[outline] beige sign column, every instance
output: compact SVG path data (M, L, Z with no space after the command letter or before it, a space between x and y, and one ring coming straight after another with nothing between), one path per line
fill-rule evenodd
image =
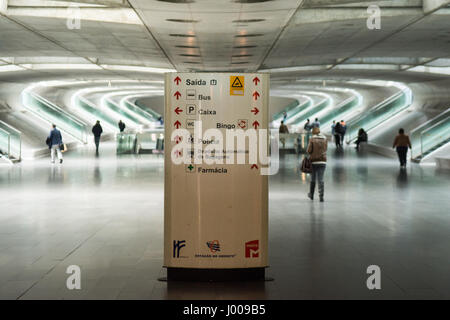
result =
M268 189L267 176L261 174L261 164L259 156L255 163L248 163L249 141L243 149L235 144L232 150L227 149L227 130L241 129L245 133L249 129L256 129L256 135L262 129L268 129L269 76L265 74L199 73L167 73L165 80L165 205L164 264L171 271L180 268L203 269L229 269L262 268L268 266ZM182 138L176 135L171 142L172 132L177 129L187 129L190 134L190 141L199 143L198 155L206 157L205 148L218 145L220 141L215 137L203 137L204 133L209 129L218 129L223 135L222 153L214 153L214 157L223 158L223 164L206 164L200 160L192 158L189 163L174 164L171 158L184 156L179 148ZM226 159L240 153L245 153L246 163L240 164L229 164ZM194 137L194 126L201 121L202 138Z

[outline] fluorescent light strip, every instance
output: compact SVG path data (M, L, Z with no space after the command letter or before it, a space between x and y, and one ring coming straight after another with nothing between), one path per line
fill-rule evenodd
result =
M407 70L408 71L417 72L430 73L437 74L441 74L450 75L450 67L439 67L421 66L417 66Z
M261 69L257 71L260 72L267 72L274 73L287 72L304 71L308 71L325 70L331 67L333 65L312 65L310 66L305 66L287 67L268 69Z
M22 71L27 70L22 67L16 65L10 64L6 64L8 65L0 65L0 72L11 72Z
M95 64L21 64L19 65L29 69L36 70L101 70L103 69L99 66Z
M176 70L172 69L160 68L146 67L140 66L136 66L116 65L110 65L102 64L101 67L107 69L107 70L118 71L133 71L140 72L159 73L163 73L176 72Z

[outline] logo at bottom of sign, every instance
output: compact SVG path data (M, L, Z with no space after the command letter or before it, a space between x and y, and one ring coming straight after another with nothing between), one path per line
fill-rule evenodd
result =
M259 240L253 240L245 243L245 257L248 258L258 258L259 256Z
M186 240L173 240L173 258L178 258L183 257L179 255L181 254L180 253L181 249L185 247L186 245Z

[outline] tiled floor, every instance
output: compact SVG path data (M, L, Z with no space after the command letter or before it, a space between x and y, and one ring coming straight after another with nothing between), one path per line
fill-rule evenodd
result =
M326 172L326 203L306 199L307 181L297 171L298 160L291 154L282 158L279 174L270 178L269 204L270 208L270 267L266 273L275 280L263 283L168 283L157 280L166 274L162 266L163 208L163 161L161 156L149 155L116 157L112 146L105 144L100 158L94 158L92 149L84 149L67 155L63 164L52 165L45 159L12 167L0 166L0 299L272 299L361 298L365 299L450 298L450 201L449 197L450 173L430 167L411 166L401 173L395 160L376 157L357 157L350 148L342 155L329 151L329 162ZM381 290L368 290L366 268L373 263L381 268ZM80 265L82 274L81 290L67 290L68 265Z

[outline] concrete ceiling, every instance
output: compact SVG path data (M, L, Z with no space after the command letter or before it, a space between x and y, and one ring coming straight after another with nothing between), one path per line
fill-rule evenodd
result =
M173 69L180 71L252 71L264 69L310 66L321 66L321 70L337 70L373 64L375 69L379 69L379 65L390 65L389 70L405 70L419 66L431 66L450 67L450 1L434 0L363 1L335 0L277 0L257 2L253 0L90 0L66 1L19 0L0 0L0 67L10 64L33 70L40 64L90 64L115 77L124 73L107 67L113 65L136 66ZM368 4L377 4L381 10L381 30L369 30L366 25ZM81 18L80 29L69 28L67 22L77 16ZM133 73L129 71L125 77L133 77Z

